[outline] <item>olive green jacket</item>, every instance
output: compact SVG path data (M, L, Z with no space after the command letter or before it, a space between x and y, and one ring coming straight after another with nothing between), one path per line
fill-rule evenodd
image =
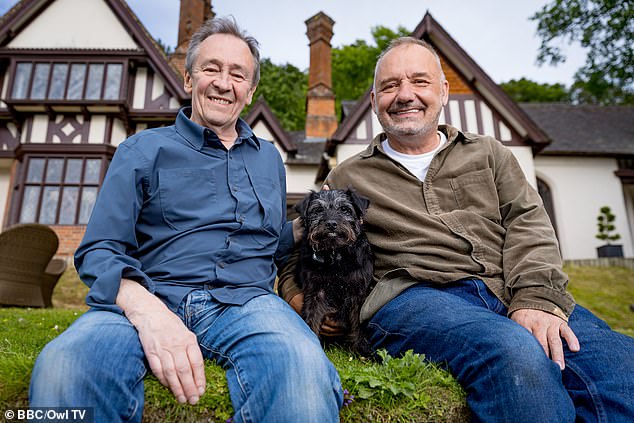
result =
M331 171L325 182L333 189L353 186L355 190L372 201L364 220L366 233L375 253L374 287L361 312L361 320L367 320L384 305L405 289L421 280L442 284L470 277L480 278L509 309L509 314L518 309L538 309L566 318L575 306L572 296L566 292L567 276L563 271L560 254L554 231L538 194L529 184L511 151L492 137L463 133L448 125L441 125L438 129L447 135L448 141L432 160L424 184L401 165L385 155L380 144L386 134L379 134L366 150L344 161ZM291 271L287 268L280 275L280 292L288 301L296 292Z

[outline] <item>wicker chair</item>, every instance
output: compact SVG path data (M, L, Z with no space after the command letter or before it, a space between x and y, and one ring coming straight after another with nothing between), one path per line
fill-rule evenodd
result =
M55 232L47 226L39 224L17 224L0 233L0 304L18 306L45 307L52 307L51 301L53 290L66 266L66 262L61 259L52 259L58 248L58 238Z

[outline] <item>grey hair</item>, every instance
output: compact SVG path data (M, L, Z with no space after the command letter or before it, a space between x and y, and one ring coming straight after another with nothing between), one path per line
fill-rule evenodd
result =
M209 37L216 34L225 34L234 36L246 43L252 55L255 64L252 82L253 87L259 82L260 76L260 60L259 43L254 37L249 35L238 26L232 15L228 17L224 17L208 19L201 26L192 36L186 53L185 68L188 73L192 76L193 67L198 55L200 44Z
M425 48L433 54L437 63L438 67L440 71L440 81L443 82L447 79L442 68L440 58L438 54L431 44L423 40L419 39L409 36L401 37L392 40L384 50L378 56L375 68L373 86L373 91L376 86L376 74L380 63L387 53L397 47L405 45L417 45L421 46Z

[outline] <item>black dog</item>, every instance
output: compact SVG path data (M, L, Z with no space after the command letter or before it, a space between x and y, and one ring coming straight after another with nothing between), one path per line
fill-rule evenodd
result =
M309 193L295 208L300 214L304 227L304 232L297 269L297 281L304 294L302 317L317 335L326 317L329 313L337 323L341 324L345 331L343 341L350 344L354 350L363 355L369 355L370 349L361 332L359 317L360 309L369 292L373 270L373 257L368 239L362 230L362 219L370 202L349 188L345 190L329 190Z

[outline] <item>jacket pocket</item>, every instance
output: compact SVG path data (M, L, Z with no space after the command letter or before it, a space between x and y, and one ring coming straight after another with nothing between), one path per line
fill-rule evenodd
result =
M190 229L210 223L213 217L213 209L216 199L215 176L213 170L203 169L165 169L159 171L159 194L162 214L164 219L169 226L177 230L183 230Z
M501 222L501 217L499 209L499 198L497 194L497 189L490 169L483 169L464 174L452 179L451 184L455 199L459 209L476 213L490 220L497 222Z

